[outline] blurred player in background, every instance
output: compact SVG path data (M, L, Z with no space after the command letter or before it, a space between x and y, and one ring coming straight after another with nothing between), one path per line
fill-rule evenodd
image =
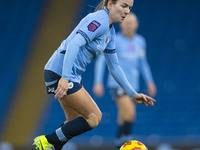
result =
M68 37L63 41L58 49L57 49L49 60L45 67L44 74L45 83L47 87L48 94L55 94L55 98L58 99L66 116L67 121L59 128L50 134L39 136L34 139L34 144L38 150L57 150L61 149L63 145L72 138L88 131L97 126L100 122L102 115L100 110L94 101L82 85L82 79L81 74L86 71L86 67L96 56L103 52L110 72L115 79L131 98L134 101L141 104L153 106L154 99L146 95L137 93L128 82L120 66L119 65L117 56L115 52L115 29L112 23L123 22L124 18L128 15L133 4L133 0L102 0L98 7L97 11L88 15L80 21L80 22Z
M140 73L141 73L146 83L149 95L154 97L156 93L156 87L154 83L148 63L146 57L146 42L144 38L140 35L136 33L138 26L138 21L136 15L131 12L120 25L122 31L118 33L116 39L116 52L119 59L119 63L127 77L128 81L133 85L134 89L139 90L139 77ZM131 139L131 128L136 116L136 109L135 104L132 100L130 96L120 87L109 73L108 80L107 84L111 94L117 105L118 109L118 131L116 136L115 147L118 149L125 142ZM105 60L102 54L97 59L95 65L95 78L93 90L96 96L101 97L104 93L103 78L105 70Z

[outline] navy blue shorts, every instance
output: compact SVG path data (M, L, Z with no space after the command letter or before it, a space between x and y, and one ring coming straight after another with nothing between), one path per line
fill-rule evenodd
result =
M44 78L47 91L48 94L55 94L55 90L57 89L58 83L61 77L61 76L57 74L52 71L48 70L44 70ZM68 87L67 95L69 95L76 92L82 88L82 81L81 83L69 81L68 86Z
M110 93L112 97L113 100L117 100L119 98L123 96L128 95L123 89L119 88L110 88Z

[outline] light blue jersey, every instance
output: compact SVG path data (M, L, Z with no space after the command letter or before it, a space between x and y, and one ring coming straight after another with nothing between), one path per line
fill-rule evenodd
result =
M146 55L146 42L144 38L140 35L139 34L135 34L133 38L130 39L126 37L121 33L118 33L116 37L116 50L118 57L120 66L121 66L129 82L134 88L137 92L139 89L139 77L141 73L146 83L150 82L154 81L153 80L149 66L147 62ZM104 57L100 55L97 60L95 66L95 83L101 83L103 82L104 68L105 62ZM108 81L107 83L109 88L121 88L109 73L108 77Z
M80 83L82 79L81 76L82 73L85 72L87 64L91 63L91 62L95 57L103 52L109 70L112 75L115 79L118 84L132 97L136 94L135 90L132 87L127 80L120 66L119 65L117 56L115 51L116 49L115 43L116 39L115 30L113 26L110 27L109 18L109 13L108 9L104 9L90 14L83 18L77 26L68 37L67 39L63 41L58 49L57 49L49 60L45 67L45 70L50 70L56 73L62 77L62 78L67 79L71 81Z
M65 76L69 76L62 73L64 55L66 52L68 44L75 36L79 32L85 39L87 43L83 46L80 49L76 59L75 59L70 77L66 77L70 80L76 82L80 82L81 80L81 75L86 69L86 65L90 63L95 57L97 55L98 55L103 52L104 49L116 49L115 46L115 42L109 41L111 40L113 35L115 36L115 31L113 26L110 30L109 25L109 20L108 11L106 10L100 10L100 11L93 13L88 14L86 17L81 20L81 21L68 37L67 39L62 42L60 46L54 53L48 62L45 67L46 70L50 70L64 77Z

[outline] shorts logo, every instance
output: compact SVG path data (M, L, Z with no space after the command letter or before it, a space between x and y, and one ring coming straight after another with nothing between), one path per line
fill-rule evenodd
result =
M72 89L74 85L73 82L69 82L68 85L68 89Z
M98 22L94 20L87 26L87 27L89 31L90 31L94 32L101 24Z
M117 89L117 95L122 96L124 93L125 92L121 89Z
M52 87L48 87L48 93L55 93L55 88L54 87L50 88Z

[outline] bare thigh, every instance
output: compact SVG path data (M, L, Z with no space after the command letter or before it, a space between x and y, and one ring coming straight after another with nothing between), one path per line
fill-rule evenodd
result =
M134 121L136 113L135 104L130 97L131 96L125 95L120 97L116 100L116 101L118 108L118 123L120 124L124 124L122 123L126 121L130 122Z
M65 113L66 117L71 118L81 116L85 118L91 126L93 126L93 122L95 125L94 125L95 127L97 123L98 125L101 119L101 112L100 110L94 101L88 93L84 88L81 88L80 90L72 94L66 96L61 99L59 99L59 101ZM97 122L94 123L94 121L95 121ZM91 122L92 120L92 124Z

